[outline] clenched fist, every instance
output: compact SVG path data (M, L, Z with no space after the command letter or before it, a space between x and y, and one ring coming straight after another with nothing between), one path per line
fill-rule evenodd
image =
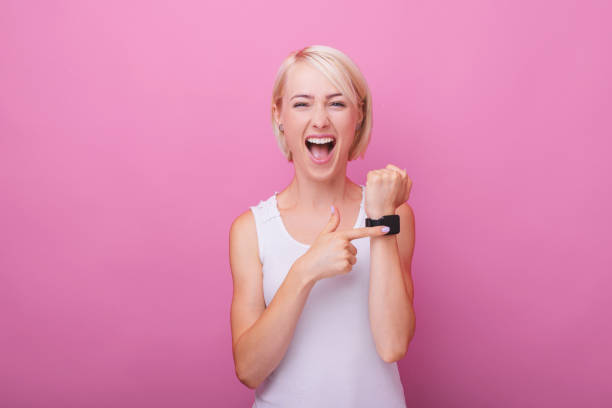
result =
M402 204L408 200L412 183L405 171L393 165L389 164L383 169L369 171L367 175L365 209L369 218L376 219L381 218L382 216L395 214L395 210Z

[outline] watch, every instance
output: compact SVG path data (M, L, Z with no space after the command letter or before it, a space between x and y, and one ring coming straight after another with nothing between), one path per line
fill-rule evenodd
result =
M389 235L396 234L400 232L400 222L399 215L395 214L393 215L386 215L378 219L366 218L365 223L366 227L379 226L387 226L391 229L384 235Z

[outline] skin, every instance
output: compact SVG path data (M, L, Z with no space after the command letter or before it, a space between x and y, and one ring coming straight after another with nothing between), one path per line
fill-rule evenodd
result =
M349 150L355 136L355 129L363 118L361 110L343 95L326 98L331 94L340 93L322 73L304 63L296 63L289 70L281 106L274 111L277 124L283 124L287 144L292 153L295 172L291 183L276 197L283 224L295 240L312 246L295 261L269 305L264 306L262 266L258 256L257 238L253 215L249 209L235 219L230 229L230 262L234 286L231 313L233 351L236 373L241 382L250 388L257 388L278 365L285 354L310 291L317 281L350 272L356 261L357 250L350 240L370 236L370 278L369 303L370 323L378 354L388 364L403 357L414 334L415 322L413 303L413 289L410 268L414 244L414 214L407 202L412 184L405 171L391 164L384 168L367 172L365 208L368 217L375 218L395 213L400 215L400 234L386 236L381 227L354 228L361 200L361 187L346 176ZM323 165L312 162L305 142L306 136L331 134L337 137L331 160ZM297 94L306 94L312 97L291 98ZM332 204L335 210L330 213Z

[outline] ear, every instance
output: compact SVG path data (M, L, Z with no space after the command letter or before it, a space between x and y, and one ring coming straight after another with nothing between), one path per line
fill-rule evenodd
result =
M276 125L277 128L281 122L280 121L280 111L277 106L276 104L272 107Z
M364 116L363 109L363 101L360 101L358 105L358 123L360 124L360 128L362 126L363 116Z

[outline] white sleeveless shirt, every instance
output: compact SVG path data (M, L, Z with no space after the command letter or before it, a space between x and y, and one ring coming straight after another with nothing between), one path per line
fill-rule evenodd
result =
M293 408L302 407L313 408L406 407L404 393L396 362L385 363L377 353L369 322L369 307L370 237L351 240L357 250L356 263L348 274L318 280L313 286L297 323L293 337L285 355L277 367L255 391L255 400L252 408ZM259 256L263 266L263 288L266 307L270 303L295 260L311 247L295 240L285 228L278 209L275 192L271 197L250 208L254 214L259 248ZM362 185L362 199L355 227L365 227L365 186Z

